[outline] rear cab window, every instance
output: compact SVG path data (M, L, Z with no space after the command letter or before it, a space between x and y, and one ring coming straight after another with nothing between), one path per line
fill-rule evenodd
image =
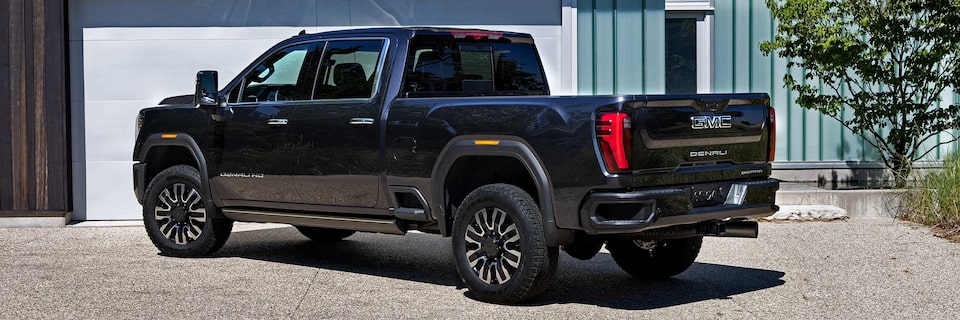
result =
M409 97L486 96L549 95L540 61L533 43L513 43L501 38L496 40L434 36L419 36L412 39L406 63L402 96Z

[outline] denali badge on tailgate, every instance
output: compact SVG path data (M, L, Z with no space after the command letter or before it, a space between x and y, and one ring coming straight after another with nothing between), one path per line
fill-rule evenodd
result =
M715 129L732 128L732 117L728 115L710 116L700 115L698 116L691 116L691 128L696 130L705 129Z

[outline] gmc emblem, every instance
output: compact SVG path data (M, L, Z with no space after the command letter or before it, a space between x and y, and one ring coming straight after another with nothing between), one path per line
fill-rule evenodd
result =
M718 116L691 116L691 128L696 130L705 129L723 129L732 127L732 117L729 115L720 115Z

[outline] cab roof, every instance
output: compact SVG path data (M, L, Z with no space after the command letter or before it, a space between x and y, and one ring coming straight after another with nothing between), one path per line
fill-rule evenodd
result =
M408 39L418 36L452 36L456 33L477 34L498 34L503 38L509 39L512 41L529 42L533 37L529 34L525 33L501 31L477 29L457 28L414 27L380 27L378 28L367 28L336 30L317 33L297 35L291 38L299 40L350 37L373 36L393 35L399 38L404 38Z

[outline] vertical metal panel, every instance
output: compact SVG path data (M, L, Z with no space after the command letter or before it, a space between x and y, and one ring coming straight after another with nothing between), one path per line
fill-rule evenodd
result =
M771 57L763 55L756 44L751 46L748 52L749 58L748 79L750 91L759 92L767 92L774 95L771 79L772 72ZM750 24L749 28L750 32L748 39L748 43L755 43L772 38L772 31L773 20L769 10L755 9L756 6L763 7L764 0L753 0L748 12Z
M579 0L577 4L577 52L576 56L577 60L577 88L579 93L584 94L592 94L595 92L594 85L595 81L593 61L595 59L593 47L594 4L593 0Z
M614 94L615 81L616 59L614 41L616 34L615 17L617 0L596 0L594 9L593 38L594 62L593 60L595 80L594 81L595 94Z
M664 75L664 0L586 0L578 2L578 51L577 55L578 67L578 89L580 94L647 94L663 93L665 80Z
M751 16L753 7L751 3L743 1L729 1L733 7L733 27L735 31L733 46L733 56L731 62L733 65L733 90L736 92L747 92L751 91L750 75L753 68L751 57L754 49L753 43L757 39L752 39L753 21Z
M735 60L734 59L734 52L735 46L731 45L735 40L736 35L734 26L735 16L734 10L735 5L735 1L729 1L733 3L726 4L727 1L721 1L715 5L714 24L714 60L713 64L714 72L713 76L714 80L713 88L715 92L733 92Z
M644 74L649 64L645 63L647 57L643 44L648 39L638 39L637 34L643 34L645 21L644 16L643 5L642 1L619 1L614 15L616 28L614 57L616 62L615 77L615 93L621 94L626 93L643 93L644 81Z
M652 94L663 94L665 91L665 70L664 62L666 58L664 43L665 43L665 5L663 0L644 0L644 31L642 34L644 50L644 84L643 93ZM627 2L631 0L623 0L620 2Z

